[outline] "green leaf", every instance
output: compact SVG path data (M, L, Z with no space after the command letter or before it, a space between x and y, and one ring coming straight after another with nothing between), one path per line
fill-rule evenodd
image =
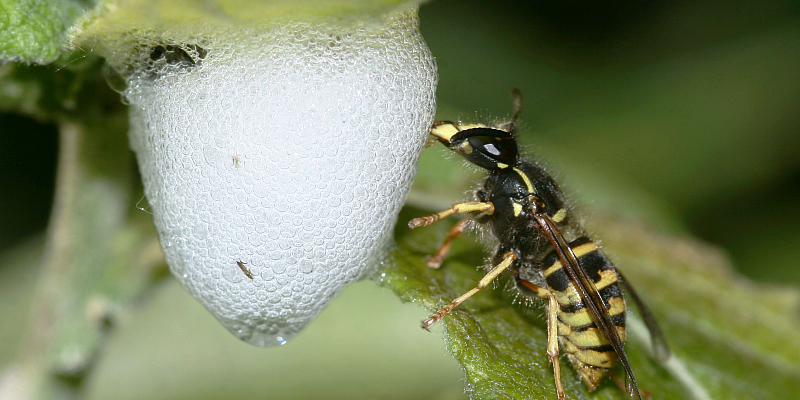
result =
M629 321L630 333L626 349L640 388L653 394L653 399L791 399L800 389L800 333L797 322L799 293L749 282L734 273L726 256L718 250L688 237L670 236L636 222L607 214L593 214L587 226L654 313L672 348L673 357L664 365L650 357L649 336L635 309ZM519 299L507 277L499 283L478 293L441 321L438 328L444 330L449 350L464 368L473 398L555 398L553 372L546 356L546 321L543 307L539 302L529 305ZM453 220L410 231L405 225L408 220L440 210L407 207L401 215L396 234L398 245L392 263L381 280L404 300L418 303L432 313L476 285L489 254L472 236L457 240L440 270L427 268L425 257L437 250ZM562 378L568 398L617 399L629 398L609 378L596 393L590 395L568 363L561 360ZM426 153L420 162L436 164L435 173L445 177L454 175L456 164L425 160L439 155ZM421 172L421 187L430 187L432 174ZM463 192L458 184L449 195L438 194L449 199ZM418 193L414 198L436 198Z
M225 0L215 1L212 6L205 0L133 0L121 2L112 2L113 6L100 7L86 14L77 22L70 33L73 46L91 48L106 57L110 65L118 69L127 67L133 55L154 44L169 43L197 43L206 40L216 40L221 42L242 40L238 35L249 30L275 28L287 23L301 22L311 24L324 23L333 20L361 24L370 19L379 20L383 14L402 6L413 7L417 1L406 2L402 0L283 0L269 1L247 0Z
M84 6L81 2L73 0L1 0L0 5L0 63L11 61L18 61L30 63L46 64L56 59L66 45L67 37L67 31L75 20L82 14Z

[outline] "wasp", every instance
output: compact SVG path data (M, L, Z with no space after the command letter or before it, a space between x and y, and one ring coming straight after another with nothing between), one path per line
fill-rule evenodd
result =
M654 351L658 358L667 359L669 352L664 336L648 309L616 269L597 243L585 232L556 182L541 166L519 155L516 133L516 123L521 110L521 93L515 89L513 93L513 113L510 121L492 126L481 124L463 124L447 121L434 123L431 132L434 138L428 145L440 142L472 163L487 170L488 174L475 192L475 201L456 204L447 210L409 221L410 229L429 225L455 214L469 215L451 229L441 247L429 260L428 266L439 268L452 243L474 222L483 227L497 243L490 270L473 289L455 299L422 323L423 328L428 329L460 304L487 286L504 271L511 271L517 292L528 298L541 298L547 302L547 355L553 367L558 399L565 399L558 356L562 351L589 390L593 391L618 361L622 366L630 383L627 388L617 379L618 384L632 396L641 400L641 394L624 348L626 337L626 298L620 288L624 286L632 300L636 303L650 332Z

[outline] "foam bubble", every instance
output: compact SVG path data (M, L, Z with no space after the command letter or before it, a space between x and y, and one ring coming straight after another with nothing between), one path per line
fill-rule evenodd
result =
M131 147L136 151L145 189L166 258L173 275L239 339L261 346L282 345L307 325L343 288L371 273L384 256L396 218L416 171L415 161L425 140L435 112L436 63L419 34L415 9L392 13L380 23L351 27L294 23L263 31L242 31L221 41L205 38L194 43L169 43L143 48L147 54L132 66L124 96L131 105ZM249 278L236 262L242 261L253 278Z

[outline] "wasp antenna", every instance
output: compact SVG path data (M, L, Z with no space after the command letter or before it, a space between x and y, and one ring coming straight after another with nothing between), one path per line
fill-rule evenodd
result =
M517 88L512 88L512 102L513 106L512 121L515 124L521 112L522 102L522 98L521 91Z

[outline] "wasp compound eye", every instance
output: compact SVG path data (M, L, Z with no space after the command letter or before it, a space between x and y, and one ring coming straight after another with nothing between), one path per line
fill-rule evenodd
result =
M518 155L517 143L512 134L502 130L490 128L474 128L462 131L452 137L450 147L461 154L471 162L490 170L502 169L516 164Z

